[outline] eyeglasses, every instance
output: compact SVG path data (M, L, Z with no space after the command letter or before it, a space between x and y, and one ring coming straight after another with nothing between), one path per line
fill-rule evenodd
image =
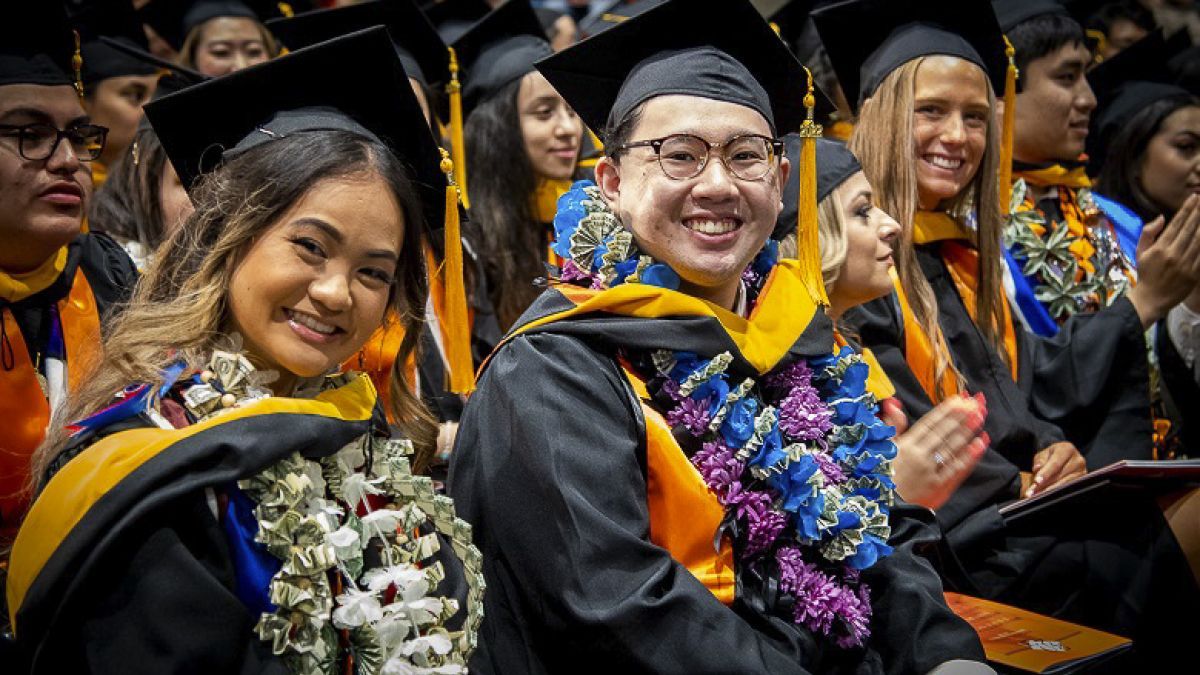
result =
M19 155L27 160L38 161L50 158L64 138L68 140L75 155L82 161L91 161L97 159L103 151L109 129L99 125L87 124L75 126L65 130L60 130L51 125L43 123L24 125L0 125L0 138L16 138Z
M706 140L690 134L674 134L661 138L631 142L616 148L617 153L638 147L650 147L655 151L660 167L670 179L685 180L699 176L706 168L712 150L720 149L720 160L733 176L743 180L756 181L765 177L774 165L775 158L783 155L783 141L756 134L739 135L723 143L710 143Z

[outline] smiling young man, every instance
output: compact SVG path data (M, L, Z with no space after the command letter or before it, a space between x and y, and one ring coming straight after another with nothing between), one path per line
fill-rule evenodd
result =
M679 673L931 672L947 663L952 672L988 672L974 632L946 608L936 574L914 549L936 541L927 513L892 499L890 460L896 450L863 378L870 370L857 356L834 349L813 231L804 230L801 259L779 259L770 235L781 207L781 187L797 165L783 156L779 136L804 120L805 78L800 65L746 0L671 0L537 64L589 127L604 130L606 156L596 167L596 183L579 182L559 201L554 249L564 260L560 276L520 319L482 370L478 390L467 404L452 460L449 489L484 554L485 616L472 673L616 672Z
M28 457L41 442L52 413L70 388L80 384L90 360L99 353L100 324L112 305L124 297L135 281L135 269L117 244L103 236L80 234L92 183L88 165L103 150L106 130L89 122L69 74L74 40L64 16L56 3L19 3L15 16L7 16L0 32L0 322L0 494L0 551L9 545L27 505Z

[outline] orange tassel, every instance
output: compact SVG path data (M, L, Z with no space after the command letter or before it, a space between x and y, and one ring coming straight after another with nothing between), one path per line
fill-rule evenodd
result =
M451 147L454 169L454 180L458 187L464 208L470 209L467 186L464 133L464 125L461 90L461 84L458 77L459 69L456 53L453 47L448 47L450 80L446 87L449 98Z
M83 104L85 97L85 93L81 75L83 63L83 59L81 51L81 38L78 30L73 30L74 44L74 51L71 58L73 73L73 85L81 104Z
M448 152L442 149L441 169L447 176L448 183L445 191L444 242L444 270L445 308L446 316L442 317L446 338L446 352L450 373L450 390L456 394L469 394L475 389L473 360L470 349L470 333L464 277L463 260L459 213L459 191L453 180L454 166Z
M823 128L814 121L815 105L815 95L811 72L805 67L808 78L808 90L803 102L807 110L807 117L798 132L801 137L801 149L799 164L795 169L799 172L799 187L797 245L797 256L801 273L814 303L829 305L821 269L817 204L816 139L822 136Z
M1015 62L1015 49L1005 35L1006 54L1008 61L1005 80L1005 89L1003 94L1004 106L1001 134L1001 143L999 163L999 196L1001 212L1007 216L1011 208L1013 145L1014 141L1016 94L1016 84L1019 74Z

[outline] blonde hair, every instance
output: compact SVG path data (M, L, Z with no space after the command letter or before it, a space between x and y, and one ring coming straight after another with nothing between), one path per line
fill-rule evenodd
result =
M180 65L192 69L196 69L196 51L203 37L205 28L211 20L194 27L187 35L178 53L178 61ZM261 22L249 17L231 17L235 18L245 18L253 22L262 40L269 58L276 58L280 53L280 47L274 36Z
M850 150L859 158L868 179L875 188L879 207L894 217L902 225L899 241L895 248L897 273L916 320L932 342L940 346L934 350L936 398L942 398L941 381L948 369L962 384L963 378L952 362L939 324L936 298L917 261L913 238L914 219L918 209L918 186L913 147L913 127L916 73L926 58L922 57L908 62L888 75L870 98L863 103L857 124L849 142ZM974 212L977 224L974 241L978 251L979 265L976 324L986 340L1007 360L1003 346L1004 324L1001 235L1003 220L999 196L999 130L993 115L989 115L986 146L978 168L968 187L939 207L962 223ZM989 109L995 111L995 94L987 83ZM903 139L907 145L897 154L896 139Z
M400 318L405 333L399 355L392 367L391 416L418 448L418 465L423 466L433 451L437 428L407 383L404 365L415 351L422 331L427 286L422 243L423 218L418 197L403 165L383 146L348 132L328 131L296 134L249 151L202 178L192 195L197 209L157 250L153 264L140 280L132 298L113 321L105 337L101 362L56 412L45 440L33 456L31 476L38 486L44 481L47 468L69 440L64 424L87 417L111 403L115 394L131 383L163 384L163 369L181 360L194 370L205 366L213 350L222 346L231 330L229 299L232 276L254 240L275 223L288 208L321 181L377 175L388 184L402 209L405 223L400 259L390 295L390 307Z
M832 292L832 288L839 276L846 259L848 246L846 235L845 221L840 204L840 192L843 186L839 185L819 203L817 209L822 279L828 293ZM779 257L796 257L798 253L796 232L792 231L780 241Z

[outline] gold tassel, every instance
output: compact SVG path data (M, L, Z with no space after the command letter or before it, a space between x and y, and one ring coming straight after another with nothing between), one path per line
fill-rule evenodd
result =
M446 316L440 318L445 329L447 358L450 372L450 390L456 394L469 394L475 389L474 369L470 346L470 334L464 278L463 257L458 207L459 203L459 193L453 177L455 166L446 150L441 149L441 170L446 174L447 182L445 197L444 234L444 254L443 275L439 275L444 283L444 299Z
M807 78L807 92L803 101L808 113L799 131L801 146L799 165L793 169L799 171L798 227L797 232L797 259L811 298L816 304L829 305L821 269L817 204L816 140L822 136L823 128L814 121L816 100L811 72L805 67Z
M782 39L781 29L777 22L769 22L769 25L776 35Z
M282 17L287 18L292 18L295 14L294 10L291 5L287 2L278 2L277 7Z
M1005 80L1005 89L1003 94L1004 110L1002 121L999 167L999 197L1002 214L1007 215L1009 211L1012 191L1012 170L1016 98L1016 83L1019 75L1015 60L1015 50L1008 38L1004 36L1008 61Z
M73 30L74 44L74 52L71 58L73 73L73 85L81 104L83 104L85 97L85 93L81 75L83 63L83 58L81 52L81 38L78 30Z
M449 96L451 149L453 158L454 178L461 195L461 200L464 208L470 208L467 186L464 133L464 126L461 91L461 84L458 77L459 69L456 53L454 47L448 47L449 57L450 82L446 85L446 90Z

